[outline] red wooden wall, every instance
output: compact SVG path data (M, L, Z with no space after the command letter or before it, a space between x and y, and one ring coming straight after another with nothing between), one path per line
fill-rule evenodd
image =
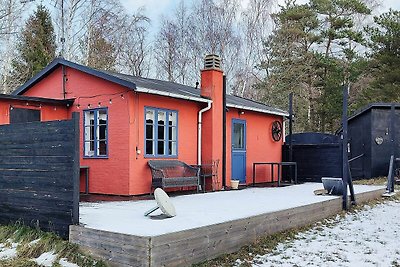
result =
M65 90L67 99L75 99L74 105L68 109L67 114L58 111L57 113L45 112L44 119L56 119L60 116L71 117L72 112L77 111L81 113L81 140L83 140L82 117L82 110L89 108L108 107L108 144L109 154L107 159L91 159L83 157L83 147L81 141L80 148L81 161L80 165L89 166L90 173L89 192L94 193L122 195L133 195L146 194L150 192L151 176L147 163L148 159L144 157L144 110L146 106L169 109L178 111L178 159L190 164L197 164L197 121L198 111L206 106L206 103L201 103L185 100L134 92L130 89L71 68L66 67L67 80ZM248 111L241 116L236 109L230 108L227 117L227 186L230 182L231 166L230 162L231 152L231 118L239 118L247 121L247 149L246 180L250 184L252 180L252 163L256 161L281 161L282 142L273 142L271 135L271 125L274 120L282 121L282 117ZM60 67L27 90L23 95L30 96L63 99L62 74ZM206 123L210 116L214 117L214 131L203 136L205 143L212 144L211 148L204 145L206 149L213 149L212 157L222 159L222 128L222 122L216 122L222 115L207 111L204 116L204 128L212 127ZM222 166L220 166L219 179L222 180ZM222 91L222 84L213 87ZM7 121L0 116L0 123ZM3 115L2 107L0 104L0 111ZM210 141L213 135L215 140ZM217 102L215 106L221 106ZM137 150L141 151L138 155Z

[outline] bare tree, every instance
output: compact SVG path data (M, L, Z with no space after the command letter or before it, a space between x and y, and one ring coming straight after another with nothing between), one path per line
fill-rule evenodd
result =
M80 58L79 53L79 46L81 37L85 32L87 28L87 24L92 20L92 15L87 15L87 11L90 10L90 1L88 0L54 0L54 11L55 17L53 18L56 31L58 46L60 50L58 54L68 60L76 61ZM96 1L92 0L91 3Z
M239 1L235 0L221 0L217 1L209 0L203 0L196 3L193 8L192 18L193 30L196 33L193 37L193 44L192 49L193 53L196 53L200 60L197 60L197 69L202 67L202 62L204 54L211 53L217 54L221 56L224 71L228 78L228 85L230 84L235 72L239 66L238 56L241 52L241 39L236 27L239 8Z
M255 67L261 62L266 62L268 53L263 52L263 44L271 33L273 28L273 22L271 15L273 7L276 3L276 0L250 0L247 5L242 11L240 15L239 27L243 43L242 47L242 51L240 59L242 63L238 69L234 78L234 82L233 93L237 95L250 97L253 98L258 98L257 91L253 90L253 85L261 81L261 79L265 77L266 73L263 69Z
M150 19L144 15L144 11L141 7L133 16L126 16L119 28L119 45L120 47L118 57L118 65L120 70L135 76L148 76L150 71L149 54L150 46L147 42L148 30Z
M195 2L192 6L186 6L183 1L179 4L172 19L164 19L155 44L156 55L159 68L159 77L194 86L199 79L199 74L198 70L203 67L203 59L205 54L213 53L221 56L223 63L223 69L229 78L233 77L236 70L239 65L237 60L240 52L241 44L240 36L235 26L237 22L239 2L236 0L203 0Z
M27 3L22 3L18 0L0 0L0 93L9 93L13 91L19 84L17 80L13 79L10 75L12 60L15 56L16 52L15 46L16 46L18 34L22 26L23 22L22 18L29 4Z
M91 38L97 38L99 31L99 25L104 25L106 20L109 25L113 21L115 17L125 13L119 1L120 0L51 0L54 1L55 24L57 31L59 45L58 46L60 49L59 54L66 59L87 64L89 51L91 51L90 45L94 43Z
M155 56L157 63L157 70L159 78L165 78L169 81L177 82L176 66L177 66L179 62L177 49L179 41L178 42L177 26L173 22L163 18L161 27L156 39L155 48Z
M157 71L158 77L181 83L193 83L190 79L190 64L192 60L191 57L190 42L193 37L193 33L190 31L191 25L191 15L190 11L183 1L181 1L176 8L172 19L164 18L162 20L162 25L156 39L155 47L158 66Z

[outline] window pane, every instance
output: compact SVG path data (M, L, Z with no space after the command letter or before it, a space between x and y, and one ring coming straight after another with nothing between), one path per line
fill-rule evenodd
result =
M169 141L168 144L168 154L171 155L177 155L176 144L176 142Z
M94 141L88 141L90 142L85 142L85 146L84 150L85 152L85 156L93 156L94 154Z
M161 125L165 125L166 123L165 124L166 120L166 112L164 111L158 111L158 124Z
M86 111L85 110L84 115L85 123L84 121L85 126L94 125L94 111Z
M153 124L155 120L154 118L155 114L154 110L151 110L147 109L146 112L146 123L148 123Z
M99 138L100 140L104 140L108 137L106 137L107 130L107 126L105 125L101 125L98 127L99 131Z
M166 139L165 132L165 126L163 126L159 125L158 128L158 140L164 140Z
M158 145L157 152L158 155L165 155L164 148L164 143L166 142L162 141L158 141Z
M100 141L97 143L98 149L98 155L103 155L101 156L107 155L107 146L106 141Z
M94 139L94 126L89 126L85 127L84 131L85 135L85 141L95 140Z
M177 132L176 131L176 127L169 127L169 138L168 136L169 141L176 141Z
M154 145L153 147L154 142L150 140L146 140L146 149L145 154L152 155L154 154Z
M154 125L146 125L146 139L154 139L153 126Z
M98 125L102 125L106 124L107 120L107 111L105 110L100 110L99 109L97 118L98 122Z
M177 113L175 112L169 112L169 125L174 126L178 125L177 124Z
M233 148L238 149L243 149L244 147L244 142L243 144L244 138L244 124L238 123L234 123L233 126L234 126L233 139Z

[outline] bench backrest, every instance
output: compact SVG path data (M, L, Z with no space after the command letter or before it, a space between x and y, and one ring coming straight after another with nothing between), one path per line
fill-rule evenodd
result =
M198 176L198 171L196 168L192 167L181 161L175 160L149 160L148 163L149 167L151 168L153 173L153 178L156 173L155 172L155 171L159 172L161 171L164 177L179 177ZM156 176L160 176L160 172L159 174L158 172Z

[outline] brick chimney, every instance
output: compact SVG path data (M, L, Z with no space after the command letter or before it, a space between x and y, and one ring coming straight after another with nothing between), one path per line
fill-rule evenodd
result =
M212 105L211 109L203 114L202 131L202 163L205 164L210 163L213 161L219 160L218 176L218 181L213 189L219 191L222 187L222 155L223 129L222 125L223 119L223 72L221 69L221 60L219 56L215 55L208 55L205 57L204 68L201 72L201 96L208 98L212 100ZM206 186L210 188L211 184Z
M222 82L223 72L220 67L221 67L221 61L219 56L212 54L210 55L206 55L204 63L204 68L201 72L201 96L214 100L213 98L217 97L220 93L222 98Z

